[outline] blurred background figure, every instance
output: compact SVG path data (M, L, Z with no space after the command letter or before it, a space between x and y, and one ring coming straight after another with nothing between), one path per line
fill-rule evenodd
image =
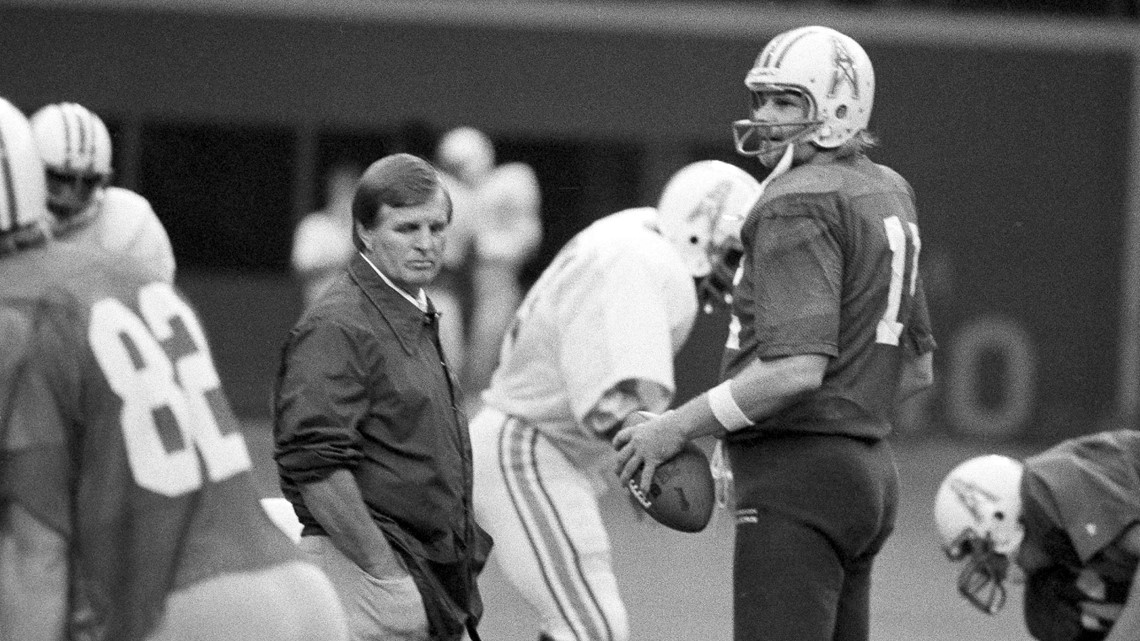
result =
M86 245L137 259L162 280L173 283L176 264L168 235L146 198L128 189L110 186L112 175L112 142L106 125L98 115L76 103L63 102L43 106L30 119L37 146L44 162L47 181L47 205L52 215L52 232L57 239Z
M350 162L341 162L332 167L326 177L325 207L304 216L295 228L291 258L292 270L302 285L304 306L308 308L347 264L356 251L351 240L352 228L352 200L361 171L360 166Z
M500 342L521 298L520 272L537 249L542 237L539 184L532 167L516 161L496 166L494 145L485 133L470 127L459 127L444 133L436 149L436 162L452 196L454 215L445 250L443 271L432 286L431 297L440 312L440 332L445 351L455 370L459 372L468 399L473 402L486 386L497 362Z

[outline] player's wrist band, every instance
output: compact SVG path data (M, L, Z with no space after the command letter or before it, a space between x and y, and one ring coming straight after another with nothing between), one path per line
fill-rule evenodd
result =
M754 424L737 404L732 395L730 387L731 378L714 387L707 392L708 401L713 414L719 423L728 431L735 431Z

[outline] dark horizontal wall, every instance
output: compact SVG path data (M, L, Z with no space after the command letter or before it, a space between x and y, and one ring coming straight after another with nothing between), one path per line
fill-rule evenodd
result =
M72 96L103 109L175 117L285 123L316 121L372 125L422 118L439 123L473 123L493 130L547 136L629 137L720 136L745 102L740 79L767 34L759 34L755 42L723 42L610 34L508 32L485 28L452 28L160 14L134 14L0 8L0 39L21 45L0 64L0 89L22 103L36 104Z
M627 150L668 144L731 157L730 121L745 115L743 76L770 32L731 38L347 23L330 21L2 8L0 12L0 94L29 110L49 101L78 100L118 121L146 125L152 122L201 123L289 132L314 127L393 131L408 120L479 126L541 159L545 145L582 141ZM980 320L999 319L1029 336L1035 370L1031 417L1011 431L1050 434L1082 431L1113 412L1127 189L1131 62L1127 52L1021 50L998 41L985 47L863 41L876 66L878 89L872 126L884 143L872 157L897 169L913 183L919 198L925 268L941 345L940 368L953 364L962 333ZM241 288L231 279L216 287L196 278L192 292L207 317L222 325L225 314L247 314L214 334L233 335L232 327L265 328L266 311L232 303ZM982 357L975 405L1001 407L1009 366L999 353ZM272 363L272 355L252 358L238 345L219 354L223 370L247 386L272 374L248 369L248 362ZM605 212L580 204L558 210L559 239ZM702 389L715 368L706 360L679 373L684 392ZM958 419L938 394L922 420L955 429ZM566 190L552 159L539 172L550 201ZM287 212L277 217L230 221L233 226L289 225ZM162 180L142 168L140 185L161 191ZM638 204L631 195L628 203L611 198L591 201L610 207ZM141 158L177 156L177 149L146 153ZM262 410L264 396L238 404ZM234 194L255 206L257 196Z

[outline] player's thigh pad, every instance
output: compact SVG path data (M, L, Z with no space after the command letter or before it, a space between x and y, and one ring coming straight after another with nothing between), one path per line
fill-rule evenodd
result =
M411 576L382 579L369 575L337 549L328 536L307 536L302 538L299 547L327 574L338 594L346 615L350 637L354 641L426 641L428 637L429 626L422 598Z
M349 639L344 612L330 582L323 572L309 562L293 561L258 571L222 575L198 582L168 596L163 618L147 641L231 641L235 639L246 641L345 641Z
M557 641L625 641L629 636L627 614L620 597L613 571L609 539L603 523L595 489L588 475L575 467L549 440L531 426L491 408L484 408L471 424L475 482L474 494L477 522L495 538L494 556L510 581L540 614L545 635Z

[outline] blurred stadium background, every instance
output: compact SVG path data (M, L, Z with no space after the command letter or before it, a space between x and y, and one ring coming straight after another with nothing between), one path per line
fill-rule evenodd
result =
M147 196L170 233L179 263L178 281L204 319L228 394L248 426L267 494L275 491L267 440L268 403L279 343L301 309L300 289L287 270L292 229L299 216L324 202L322 173L342 158L365 163L397 149L429 156L437 134L457 124L479 127L495 138L501 160L522 160L534 166L541 181L545 240L526 277L533 278L563 242L594 219L623 207L650 204L669 173L690 161L711 156L761 172L732 153L729 123L746 113L743 77L763 43L780 31L804 24L830 25L860 40L875 62L878 88L872 127L884 143L872 156L905 174L917 191L923 228L923 267L940 344L937 388L904 408L896 437L905 491L899 530L879 562L874 608L877 640L1026 639L1014 599L1004 617L988 621L954 598L953 577L933 545L927 505L940 478L956 461L984 450L1022 454L1062 438L1112 426L1136 427L1140 395L1140 138L1140 28L1135 0L790 0L721 2L482 0L0 0L0 93L29 113L48 102L78 101L105 117L115 138L117 182ZM632 519L619 496L606 508L638 638L728 638L731 525L722 515L700 536L677 535ZM715 374L725 318L704 317L678 361L680 401L706 387ZM488 574L488 639L532 639L528 616L493 568Z

